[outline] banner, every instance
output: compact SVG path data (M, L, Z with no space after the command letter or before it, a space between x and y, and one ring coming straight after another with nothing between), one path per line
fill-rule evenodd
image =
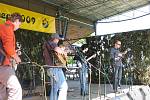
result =
M37 13L27 10L26 10L12 6L1 3L0 4L0 23L3 23L8 16L11 16L9 15L15 12L17 12L21 14L23 19L23 22L20 28L30 30L42 32L49 33L54 33L56 32L55 25L55 17L48 16L43 14Z

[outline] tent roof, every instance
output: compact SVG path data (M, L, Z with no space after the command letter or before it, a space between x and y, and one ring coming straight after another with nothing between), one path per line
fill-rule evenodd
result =
M60 9L62 9L66 11L66 15L68 13L72 13L81 17L86 18L92 21L95 21L110 17L111 16L113 16L124 12L138 8L143 6L149 4L149 0L41 0L56 7L60 7Z

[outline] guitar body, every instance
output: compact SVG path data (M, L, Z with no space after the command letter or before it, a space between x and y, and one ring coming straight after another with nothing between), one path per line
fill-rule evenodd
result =
M66 66L67 62L67 60L65 56L65 55L60 54L56 52L54 54L54 61L56 66Z

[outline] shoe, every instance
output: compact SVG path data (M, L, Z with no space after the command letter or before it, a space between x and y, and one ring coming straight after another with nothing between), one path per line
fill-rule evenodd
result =
M119 94L121 92L119 91L115 91L115 94Z
M85 96L88 95L88 92L83 92L83 91L80 92L80 95ZM82 89L81 89L82 90Z
M118 85L118 89L121 89L120 85L119 87Z
M73 92L74 90L75 89L70 89L72 88L68 89L68 92Z

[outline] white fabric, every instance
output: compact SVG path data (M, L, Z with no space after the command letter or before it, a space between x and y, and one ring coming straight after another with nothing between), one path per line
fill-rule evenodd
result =
M20 84L15 74L15 72L13 68L7 66L7 67L0 66L0 100L6 100L7 97L7 100L22 100L22 89Z

